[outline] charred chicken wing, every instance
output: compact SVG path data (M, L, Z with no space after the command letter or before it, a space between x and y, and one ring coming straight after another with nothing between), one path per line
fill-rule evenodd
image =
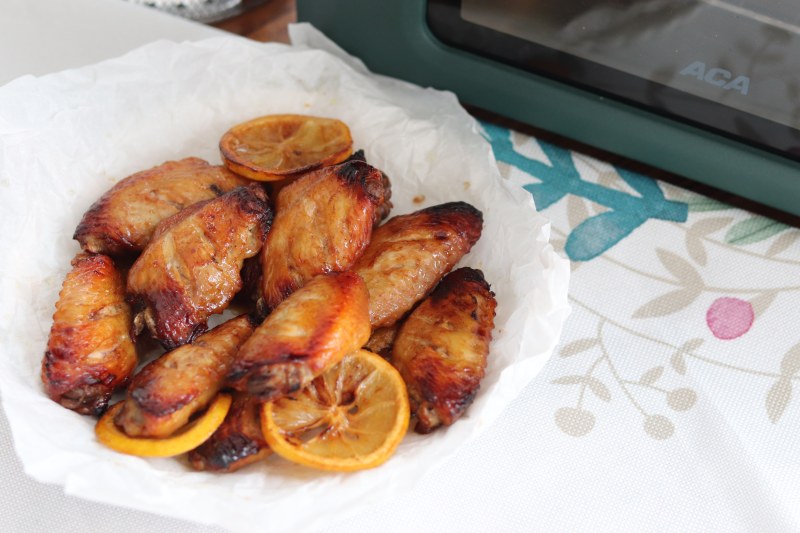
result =
M191 415L201 410L208 405L222 387L224 379L241 344L251 335L254 326L247 316L240 316L224 323L196 339L194 343L186 345L167 353L145 366L134 378L128 389L124 403L115 420L128 436L157 438L169 436L187 423Z
M147 245L158 223L188 206L197 202L214 198L249 182L221 166L212 166L201 159L192 157L177 161L170 161L151 169L139 172L122 180L95 202L84 215L73 236L85 251L118 255L138 253Z
M236 393L229 411L223 423L211 437L199 447L188 454L189 462L194 469L221 472L233 472L245 466L258 461L271 454L271 450L265 440L262 432L260 420L260 407L261 403L246 393Z
M260 185L254 184L239 188L215 199L195 204L162 222L154 234L150 243L131 268L128 277L128 294L136 315L134 319L137 331L146 324L152 335L168 349L190 342L194 337L206 330L207 319L213 314L222 312L242 286L240 274L244 260L257 254L261 247L271 220L271 211L268 206L266 195Z
M346 354L363 346L370 334L367 290L362 279L351 271L318 276L287 298L270 314L241 348L229 376L229 383L239 391L247 392L263 401L273 400L302 388L327 369L338 362Z
M393 347L392 362L400 372L407 385L412 410L417 416L416 432L427 433L442 424L449 425L459 418L474 399L484 375L492 332L496 301L480 270L460 268L447 276L427 299L414 310L400 328Z
M348 270L363 252L371 238L373 226L380 217L382 207L389 199L382 172L362 161L353 160L307 174L280 190L275 201L275 220L261 253L262 267L262 291L264 310L271 310L287 296L319 274Z
M357 261L353 268L365 281L370 295L370 319L373 328L389 326L396 322L435 286L471 248L480 236L482 228L482 213L465 202L452 202L431 207L409 214L394 217L376 229L364 255Z
M47 395L62 405L83 414L101 414L106 408L113 391L126 383L138 363L135 348L129 333L132 319L130 308L126 302L123 279L110 258L104 255L80 253L72 260L72 269L67 275L57 302L47 347L43 360L41 375Z

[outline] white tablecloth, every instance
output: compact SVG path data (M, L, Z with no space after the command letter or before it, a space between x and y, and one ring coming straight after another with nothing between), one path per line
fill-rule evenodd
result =
M800 231L526 137L487 125L502 171L532 192L540 209L553 221L553 235L559 248L575 262L570 298L574 309L554 358L493 425L410 493L341 524L332 519L328 531L779 531L800 529L799 403L792 393L800 366L797 319ZM13 0L0 19L0 35L34 36L26 48L0 40L0 82L19 75L75 66L115 55L160 35L177 40L206 37L210 29L156 16L160 26L135 26L133 16L151 17L115 0ZM13 532L56 532L213 531L198 525L64 496L60 488L42 485L27 478L14 454L5 415L0 415L0 529ZM59 31L50 34L37 14L64 5L52 25ZM77 26L91 11L97 33Z

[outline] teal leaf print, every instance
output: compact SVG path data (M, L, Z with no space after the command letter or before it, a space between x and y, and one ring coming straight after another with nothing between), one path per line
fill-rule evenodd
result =
M522 187L533 195L537 209L545 209L551 205L553 205L567 195L567 191L556 187L548 183L536 183L532 184L527 184Z
M741 221L733 225L728 231L725 237L725 242L730 244L741 245L756 243L767 239L787 229L786 225L768 218L756 216Z
M621 191L596 183L583 180L575 165L572 152L549 143L539 142L539 146L547 158L547 162L535 160L521 154L514 149L510 130L488 123L482 123L486 138L490 143L497 161L511 165L535 178L538 182L524 185L525 189L531 193L538 209L544 210L569 195L584 198L608 210L584 220L574 228L568 237L564 248L567 255L572 261L588 261L602 254L652 218L678 222L686 221L688 214L687 203L666 199L656 180L617 167L617 173L638 195Z
M583 221L570 233L565 245L565 251L570 259L577 261L587 261L602 254L629 234L647 219L638 214L613 211L609 211L594 216Z
M620 177L632 188L644 197L653 197L664 196L656 181L650 178L626 170L621 168L617 168L617 171Z

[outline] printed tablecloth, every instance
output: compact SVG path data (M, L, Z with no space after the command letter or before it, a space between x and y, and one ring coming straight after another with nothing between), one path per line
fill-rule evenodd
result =
M798 456L800 405L795 389L800 368L800 276L800 230L714 200L490 124L484 125L502 173L532 193L538 208L552 220L552 243L572 261L570 300L573 307L556 354L537 381L548 406L550 431L560 433L563 450L586 450L583 478L569 497L579 515L607 500L628 497L597 514L618 513L608 524L614 529L699 529L703 514L728 519L711 523L714 530L769 531L797 527L800 522L800 460ZM567 454L556 460L572 470Z

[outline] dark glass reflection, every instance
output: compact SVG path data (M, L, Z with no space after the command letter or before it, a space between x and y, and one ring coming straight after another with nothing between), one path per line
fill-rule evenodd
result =
M462 21L447 27L445 39L466 48L539 73L543 73L628 99L669 114L677 115L785 152L795 152L800 142L800 3L791 0L463 0L432 0L432 4L449 5L450 17Z

